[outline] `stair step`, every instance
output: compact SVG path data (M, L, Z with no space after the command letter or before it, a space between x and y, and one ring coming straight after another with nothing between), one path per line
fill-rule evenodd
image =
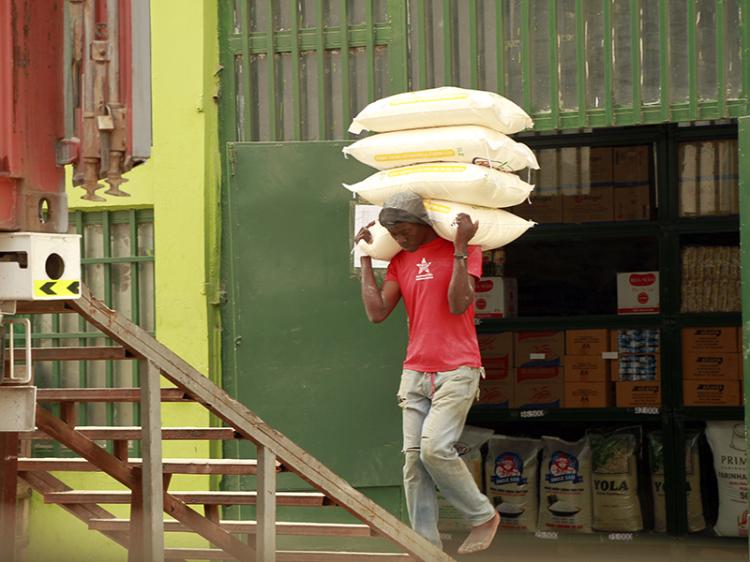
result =
M376 553L321 551L277 551L276 556L277 562L365 562L376 561L399 562L410 562L415 559L404 553ZM165 552L165 559L230 560L236 560L233 556L219 549L183 548L167 548Z
M302 523L298 522L276 522L276 528L277 534L303 536L369 537L375 536L374 532L366 525L354 524ZM130 527L130 520L117 518L91 518L88 523L89 529L101 531L118 531L127 532ZM244 533L255 534L257 527L256 521L221 520L219 524L225 531L233 533ZM180 522L175 520L164 520L164 530L168 532L191 532L191 529Z
M53 504L129 504L131 500L131 491L73 491L53 492L44 495L45 502ZM255 505L257 500L257 493L253 491L243 492L233 492L218 491L214 492L169 492L176 498L189 505ZM315 507L330 505L334 504L322 494L314 492L276 492L276 503L280 506Z
M223 427L202 428L198 427L171 427L162 429L162 440L229 440L242 438L233 428ZM142 428L137 426L79 426L74 428L88 438L94 440L140 440L142 436ZM32 433L20 434L22 439L51 439L48 435L42 431L38 430Z
M37 393L37 402L140 402L141 393L140 388L38 388ZM161 402L193 402L192 398L179 388L162 388L161 393Z
M163 459L163 472L167 474L214 474L237 475L256 475L257 460L209 459ZM101 471L97 466L82 458L36 458L18 457L18 471L59 471L96 472ZM135 458L130 458L127 463L132 467L140 466L143 459ZM282 465L276 462L277 473L282 471Z

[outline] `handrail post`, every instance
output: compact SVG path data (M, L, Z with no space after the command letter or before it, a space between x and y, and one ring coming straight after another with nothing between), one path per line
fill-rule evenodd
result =
M154 562L164 562L164 526L163 521L164 495L162 459L161 408L160 371L151 361L141 360L140 365L142 447L143 462L142 467L143 531L143 551L147 560Z
M256 542L257 553L256 560L266 562L275 562L276 556L276 455L266 447L258 446L257 463L257 506L256 513L257 527Z

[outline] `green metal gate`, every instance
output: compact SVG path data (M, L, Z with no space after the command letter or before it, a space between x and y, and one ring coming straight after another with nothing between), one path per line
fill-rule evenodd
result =
M535 118L535 131L719 119L746 115L750 96L750 0L238 0L222 3L222 133L225 140L252 141L346 139L349 119L373 99L401 91L447 85L496 91L521 104Z

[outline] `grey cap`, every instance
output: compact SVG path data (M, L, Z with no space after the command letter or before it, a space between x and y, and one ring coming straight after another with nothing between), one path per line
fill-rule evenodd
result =
M386 200L379 215L379 222L386 228L393 226L398 223L407 223L422 224L430 226L431 222L425 208L421 197L415 193L407 191L405 192L397 193Z

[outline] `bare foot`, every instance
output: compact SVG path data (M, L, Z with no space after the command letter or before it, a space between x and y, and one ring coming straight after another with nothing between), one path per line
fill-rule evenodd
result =
M481 551L487 549L490 545L496 533L500 521L500 517L499 513L495 513L494 517L486 523L473 527L469 535L458 550L458 554L467 554Z

